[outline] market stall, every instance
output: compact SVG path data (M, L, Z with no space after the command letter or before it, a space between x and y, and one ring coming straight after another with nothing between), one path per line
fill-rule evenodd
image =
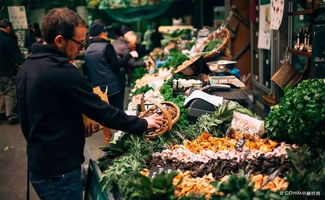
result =
M280 104L272 108L270 115L264 121L247 107L244 96L236 97L235 91L243 92L244 84L237 78L238 73L232 65L237 62L229 62L225 65L220 64L213 69L206 66L207 73L203 68L207 62L218 61L227 46L227 29L221 28L217 30L201 30L196 40L185 41L181 39L171 48L154 50L147 58L154 60L154 66L147 70L139 69L132 93L132 97L126 112L143 117L156 113L164 117L164 125L158 129L150 129L141 137L119 132L107 147L101 149L106 153L98 162L101 174L101 188L106 192L111 192L115 199L282 199L287 199L283 192L299 190L309 192L310 196L317 198L324 194L324 145L320 142L324 141L325 95L325 82L321 78L303 82L296 88L288 90ZM320 159L312 159L315 155ZM189 116L194 117L190 121Z

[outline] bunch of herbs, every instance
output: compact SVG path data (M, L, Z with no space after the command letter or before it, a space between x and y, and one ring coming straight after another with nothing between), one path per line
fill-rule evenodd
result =
M266 132L270 138L280 141L285 141L289 143L295 143L299 145L302 145L306 143L311 147L324 148L323 142L325 138L325 84L324 79L310 79L302 82L295 88L287 89L279 104L272 107L270 112L265 121Z

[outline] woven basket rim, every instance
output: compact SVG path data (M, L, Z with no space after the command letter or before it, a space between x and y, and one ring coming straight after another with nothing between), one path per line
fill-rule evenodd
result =
M194 63L200 59L202 55L198 55L196 56L195 56L190 59L185 61L180 65L179 65L175 71L175 73L178 73L193 65Z
M143 102L141 102L143 105L144 101L149 101L155 105L155 106L159 107L166 116L167 118L167 124L166 128L154 134L150 135L144 134L145 137L149 138L153 138L161 135L172 129L172 127L176 122L178 120L179 116L176 116L176 118L172 119L169 112L164 108L162 104L167 104L171 105L177 109L177 114L180 115L180 110L177 105L172 102L167 101L159 102L151 98L147 98L146 100L145 98ZM150 108L149 109L141 113L139 116L140 117L144 116L148 111Z
M222 28L224 29L213 31L215 32L210 33L209 37L208 35L208 40L211 41L217 37L214 35L220 35L225 34L225 37L222 38L224 38L223 43L216 48L215 48L211 51L204 54L203 53L203 58L207 59L208 58L212 57L217 54L220 53L221 53L222 50L226 48L229 42L231 37L230 38L230 33L228 29L226 28Z

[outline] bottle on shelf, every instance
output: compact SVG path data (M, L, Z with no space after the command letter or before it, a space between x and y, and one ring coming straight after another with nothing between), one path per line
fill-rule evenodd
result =
M309 43L310 35L309 31L309 27L308 26L304 28L304 45L303 49L304 51L308 51Z
M300 46L300 45L302 42L301 38L302 39L301 35L302 37L302 27L299 27L298 34L297 32L296 39L296 44L294 45L294 49L297 50L299 50Z
M308 9L312 9L313 7L313 0L306 0L306 8Z
M302 51L304 50L305 39L305 35L304 30L301 26L300 29L300 38L299 49L297 50Z

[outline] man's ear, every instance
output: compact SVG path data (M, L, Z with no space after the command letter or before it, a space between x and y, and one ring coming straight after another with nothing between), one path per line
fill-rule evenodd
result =
M63 37L62 35L57 35L54 40L55 47L56 45L59 49L64 47L66 42L66 41Z

